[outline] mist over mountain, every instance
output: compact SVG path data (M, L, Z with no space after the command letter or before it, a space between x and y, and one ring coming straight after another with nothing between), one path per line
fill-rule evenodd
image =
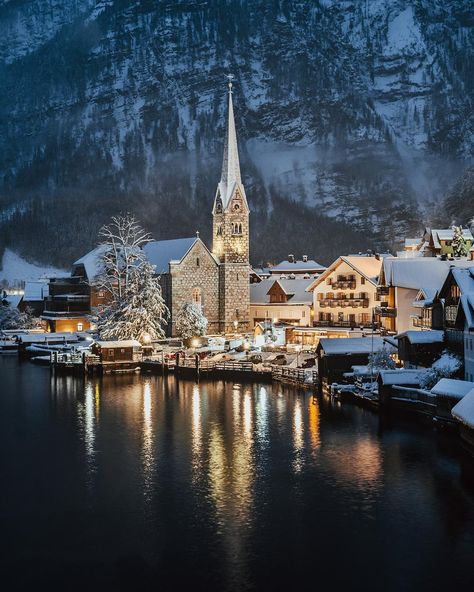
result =
M225 120L225 73L235 75L234 98L243 178L251 209L251 257L254 263L305 252L327 264L335 255L357 250L390 248L407 233L416 232L449 193L449 216L466 216L458 198L463 172L474 160L474 13L471 0L342 0L298 1L272 0L166 1L146 0L5 0L0 3L0 247L8 245L33 260L65 266L95 243L98 229L114 213L130 209L158 239L192 235L198 228L205 239L211 238L210 211L220 172Z

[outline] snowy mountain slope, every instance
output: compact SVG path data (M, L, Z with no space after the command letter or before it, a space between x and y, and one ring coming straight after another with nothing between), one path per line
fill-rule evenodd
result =
M36 195L57 200L77 194L76 214L85 216L92 203L100 204L97 216L102 219L118 208L132 208L156 214L146 219L156 236L173 236L194 230L195 223L205 224L219 173L225 108L224 74L230 70L236 75L235 102L244 178L257 223L267 225L275 196L316 208L318 213L341 221L341 239L347 226L372 234L375 247L387 246L418 223L420 210L427 212L473 159L474 17L470 0L322 0L313 2L273 0L171 1L137 0L133 1L25 0L0 6L0 194L20 200ZM197 220L175 210L176 204L199 213ZM51 215L60 208L44 208Z
M56 277L66 273L65 271L56 268L43 266L34 264L27 261L11 250L7 249L3 256L0 272L0 286L7 285L11 287L18 286L27 281L33 281L41 278Z

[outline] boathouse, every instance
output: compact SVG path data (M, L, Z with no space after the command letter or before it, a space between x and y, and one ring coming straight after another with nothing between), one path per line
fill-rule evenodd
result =
M462 439L474 450L474 387L452 408L452 416L460 423L460 434Z
M141 361L142 357L142 348L140 342L133 340L125 340L123 341L98 341L93 343L91 350L93 354L99 357L102 365L126 365L132 363L137 363Z

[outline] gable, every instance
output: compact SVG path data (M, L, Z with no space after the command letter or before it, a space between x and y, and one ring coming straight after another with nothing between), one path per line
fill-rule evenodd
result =
M180 261L176 261L175 264L187 267L189 266L197 268L206 265L218 266L218 262L200 239L197 239L189 250L185 254Z

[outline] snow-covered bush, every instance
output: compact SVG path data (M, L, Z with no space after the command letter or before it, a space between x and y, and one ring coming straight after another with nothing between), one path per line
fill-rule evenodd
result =
M452 227L453 233L453 238L452 243L453 253L454 257L463 257L467 256L468 252L467 245L465 240L463 236L463 231L461 226L457 226L453 225Z
M4 330L27 329L32 329L38 327L40 323L39 319L35 318L27 308L24 312L10 306L4 306L0 305L0 329Z
M447 350L444 350L439 359L434 362L432 366L427 372L423 373L420 383L421 388L426 389L431 389L441 378L449 378L456 374L461 367L462 363L458 356Z
M206 335L208 322L202 312L201 307L193 303L186 303L176 317L176 324L175 326L177 334L184 339L195 337Z
M382 349L373 353L369 354L368 367L371 370L375 370L394 369L396 366L395 362L392 358L387 348L383 347Z

